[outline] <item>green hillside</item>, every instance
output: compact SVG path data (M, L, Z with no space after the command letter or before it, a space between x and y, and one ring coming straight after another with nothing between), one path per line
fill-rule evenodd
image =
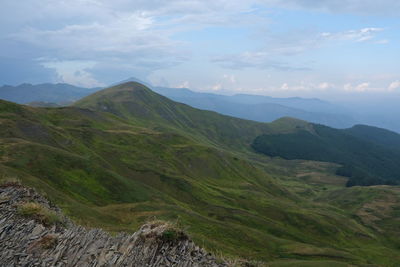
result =
M228 257L238 257L266 262L274 266L339 266L348 264L393 266L400 261L399 223L400 197L399 187L345 187L347 179L335 175L338 165L328 163L307 161L291 161L264 156L253 151L251 145L253 139L262 134L290 133L299 128L308 129L309 124L300 121L266 124L232 118L212 112L198 110L169 100L136 83L128 83L102 91L83 99L73 107L53 108L34 108L0 100L0 179L20 179L24 184L38 188L75 220L83 225L101 227L110 231L135 231L144 221L156 219L175 221L184 228L195 241L209 250Z
M381 145L385 146L391 149L400 150L400 134L385 129L374 127L363 125L355 125L354 127L343 130L347 133L356 137Z
M157 128L164 131L173 131L199 141L218 146L223 146L240 150L248 150L249 145L256 136L269 130L268 124L254 122L227 116L223 116L215 112L199 110L184 104L180 104L158 94L141 84L133 82L130 82L104 90L98 92L77 102L74 106L99 111L106 111L133 123L147 127Z
M287 159L297 159L312 160L337 163L343 165L336 173L350 178L347 185L349 186L360 185L368 185L387 184L391 185L400 183L400 149L396 150L396 141L400 140L400 135L384 130L366 126L361 127L359 126L346 130L341 130L335 129L321 125L309 124L308 128L296 127L294 132L274 134L265 134L258 137L253 142L252 147L257 151L273 157L278 156ZM393 143L391 148L388 143Z

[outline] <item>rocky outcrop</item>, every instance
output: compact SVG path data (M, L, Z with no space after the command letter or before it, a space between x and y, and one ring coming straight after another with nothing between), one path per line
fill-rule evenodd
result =
M183 233L171 233L166 223L156 223L143 225L138 231L131 235L123 234L112 236L102 230L96 229L88 230L73 223L62 215L61 211L33 190L16 185L8 185L0 188L0 266L143 266L228 266L224 263L218 262L213 256L197 246ZM22 216L18 213L18 207L25 202L35 202L57 213L62 218L60 223L53 225L44 225L38 220Z

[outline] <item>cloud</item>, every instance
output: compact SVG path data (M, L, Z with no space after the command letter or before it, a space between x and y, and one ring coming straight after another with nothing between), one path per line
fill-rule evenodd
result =
M323 82L319 84L318 83L317 88L322 90L326 90L334 88L334 85L328 82Z
M356 93L374 92L375 93L389 93L394 91L399 88L400 88L400 81L393 81L388 87L376 85L374 87L371 82L363 82L355 84L349 83L344 84L343 88L345 92Z
M234 54L215 57L210 62L216 63L225 68L239 70L248 68L267 69L271 69L283 71L300 71L309 70L309 68L303 67L298 67L292 66L285 62L273 59L274 58L274 54L264 51L259 51L251 52L247 51L240 54Z
M339 32L325 32L319 33L307 31L288 32L276 35L270 35L264 42L268 44L264 48L257 51L247 51L242 53L219 56L211 59L212 62L216 63L225 68L232 69L243 69L247 68L268 69L272 69L282 71L303 71L312 69L308 66L297 66L287 63L290 57L312 51L334 42L340 42L344 43L349 42L366 42L375 38L378 33L383 31L383 28L378 28L370 27L356 30L351 30Z
M220 91L223 87L221 83L218 83L216 84L212 86L211 85L211 90L216 91Z
M235 84L236 83L236 79L235 75L231 74L224 74L223 77L224 80L232 84Z
M172 67L191 60L190 43L176 37L180 33L218 26L231 27L248 27L249 32L264 28L269 22L268 13L271 7L299 8L329 12L374 15L386 14L396 16L400 14L400 1L342 0L252 0L248 1L230 0L134 0L73 0L65 1L43 0L2 0L0 4L0 57L6 56L18 63L22 57L29 67L12 68L15 73L10 73L11 69L3 68L2 78L1 82L16 80L18 76L27 81L56 79L82 85L94 85L111 83L132 76L144 77L155 71ZM299 71L310 70L309 63L294 60L293 56L313 51L331 42L355 42L388 43L386 39L381 40L376 37L383 29L375 27L338 32L317 32L297 30L274 35L269 31L258 48L243 48L242 52L214 56L211 61L222 67L230 69L243 69L250 68L286 71ZM66 71L61 68L71 62L77 65L75 69ZM37 66L36 79L25 70ZM79 65L83 60L94 63L89 66ZM227 80L221 80L222 87L226 86ZM59 65L50 65L56 61ZM15 75L13 79L7 77Z
M88 70L96 63L88 61L56 61L54 62L49 62L43 63L44 67L55 69L58 75L57 82L67 83L69 84L73 84L77 86L88 87L99 87L107 85L96 80Z
M0 7L0 53L29 53L30 60L41 59L43 64L56 61L65 62L94 61L92 68L88 68L76 70L78 75L68 74L70 80L79 83L78 78L82 79L81 83L86 83L91 79L111 79L111 73L127 73L127 77L134 75L145 76L156 70L176 65L188 60L191 52L187 49L186 43L174 39L174 34L184 31L196 30L203 27L219 25L233 25L250 23L264 18L251 14L253 2L246 3L241 1L215 0L193 0L189 1L175 0L164 1L160 0L117 0L113 1L99 0L72 0L68 1L34 0L17 1L11 0L2 0Z
M301 82L300 84L290 85L289 83L285 82L279 88L275 88L274 91L325 91L330 89L334 89L334 85L328 82L324 82L316 84L311 82Z
M0 86L5 84L10 85L17 85L23 83L22 82L35 84L40 83L44 81L53 82L57 82L57 73L52 69L41 65L40 62L34 60L13 58L0 57Z
M400 80L398 80L393 82L389 85L388 90L392 92L393 91L394 91L400 88Z
M175 87L179 88L190 88L190 82L189 81L185 81L180 84Z
M334 33L326 32L322 33L321 36L323 40L344 41L366 42L374 38L376 34L383 31L385 29L381 28L375 28L372 27L368 28L364 28L357 30L352 30L341 32Z
M374 0L261 0L261 2L267 5L275 5L288 8L302 8L312 10L316 10L340 14L344 13L349 14L367 15L374 16L385 16L383 17L391 16L396 17L400 16L400 2L397 0L382 0L378 1Z

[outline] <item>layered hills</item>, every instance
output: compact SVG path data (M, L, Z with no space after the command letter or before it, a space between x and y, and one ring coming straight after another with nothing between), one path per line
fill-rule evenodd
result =
M356 122L351 115L345 115L342 108L330 103L317 99L291 98L276 98L264 96L250 95L242 95L244 94L230 96L207 93L202 93L191 91L187 89L178 88L155 87L142 82L134 77L120 83L133 82L144 84L156 92L173 100L179 102L201 109L214 111L223 114L240 118L264 122L270 122L276 119L286 116L293 117L334 127L343 128L353 126ZM11 86L7 85L0 87L0 99L6 100L22 104L27 104L34 106L50 107L68 105L101 89L102 88L85 88L74 86L67 84L51 84L47 83L34 85L30 84L23 84L16 86Z
M267 96L239 94L235 95L222 95L207 93L194 92L187 89L177 88L153 87L155 91L175 101L187 104L200 109L215 111L222 114L255 121L264 122L271 122L282 117L292 117L316 123L319 123L333 127L344 128L353 126L358 121L353 118L352 112L345 111L343 107L318 99L311 99L294 97L290 98L275 98Z
M304 160L289 160L264 155L253 150L252 144L258 136L296 133L299 128L312 130L313 126L306 122L287 119L268 124L239 119L193 108L170 100L155 93L139 83L125 83L96 93L80 100L73 107L35 108L0 100L0 176L3 180L13 177L25 184L36 188L57 204L76 222L85 226L100 227L108 231L122 231L133 232L149 219L158 219L175 221L184 226L193 240L210 251L225 255L264 261L273 266L297 266L307 264L346 266L350 264L371 264L393 266L400 260L398 250L400 246L398 212L400 208L399 188L395 186L345 187L348 179L335 174L341 166L335 163Z

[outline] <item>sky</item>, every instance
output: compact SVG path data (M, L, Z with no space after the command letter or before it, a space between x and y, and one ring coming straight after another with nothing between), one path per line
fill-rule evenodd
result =
M193 90L228 94L245 93L278 96L297 96L331 98L364 97L374 95L400 95L400 1L396 0L171 0L0 0L0 85L28 83L62 82L84 87L106 86L131 77L135 77L158 86L189 88Z

